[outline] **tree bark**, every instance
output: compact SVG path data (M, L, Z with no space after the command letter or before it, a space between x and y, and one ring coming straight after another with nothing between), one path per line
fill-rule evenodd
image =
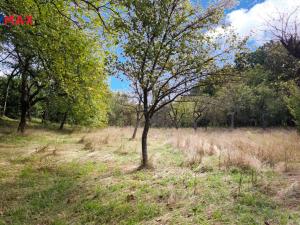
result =
M147 168L148 166L148 161L147 144L147 139L148 133L150 126L150 120L149 115L145 115L145 122L143 131L142 136L142 161L141 168Z
M5 116L6 114L7 103L9 91L9 86L11 78L9 77L7 81L6 88L5 96L4 103L3 107L2 116Z
M197 131L197 120L194 120L193 123L193 127L194 131Z
M30 102L28 102L27 111L27 117L29 122L31 122L31 107Z
M50 109L49 102L47 99L45 103L45 108L42 115L42 124L46 125L49 118L49 109L48 111L49 107Z
M60 124L59 130L63 130L63 128L67 118L67 112L65 112L63 116L63 118Z
M26 119L28 107L28 102L27 85L27 76L25 71L23 74L22 72L21 83L21 96L20 100L21 110L21 115L20 122L18 128L18 132L24 133L25 132L26 124Z
M133 134L131 140L134 140L136 136L137 130L139 126L140 122L141 119L139 115L137 113L136 124L135 125Z
M8 97L9 87L9 81L8 79L6 86L5 96L4 100L3 109L1 115L1 116L5 116L6 110L7 101Z
M141 169L147 168L148 166L148 160L147 143L147 139L148 133L150 126L150 115L148 109L148 93L147 89L143 89L143 113L145 121L142 136L142 162L140 168Z
M9 92L9 90L10 84L12 80L16 75L18 73L15 73L16 69L14 69L11 74L7 77L7 80L5 92L4 96L5 96L3 108L3 111L1 113L2 116L5 116L6 115L7 103Z

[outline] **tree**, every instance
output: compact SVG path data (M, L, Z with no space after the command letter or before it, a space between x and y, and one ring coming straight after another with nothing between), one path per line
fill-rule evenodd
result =
M280 42L276 41L269 41L251 53L247 53L237 57L235 61L238 69L242 71L246 69L254 68L258 65L262 66L265 71L268 71L268 78L267 78L270 83L279 83L283 81L294 80L298 83L299 77L296 72L299 70L299 64L297 59L288 53L288 51L284 48ZM262 76L257 76L258 79L265 78Z
M298 86L292 83L290 83L288 84L291 94L290 96L286 97L286 100L288 104L289 109L295 119L295 122L298 128L299 131L300 129L300 89L297 87Z
M110 101L109 123L110 125L125 126L129 126L134 125L134 130L132 135L131 140L134 140L136 136L138 128L142 119L142 114L141 103L139 99L127 93L122 93L116 92L118 93L112 93L112 95Z
M271 26L270 30L269 30L274 37L281 42L281 43L291 55L293 55L295 58L300 59L300 42L299 23L298 18L300 10L300 3L299 6L294 9L291 13L284 13L279 12L276 16L276 18L274 18L270 21L268 21L268 26Z
M3 90L0 94L0 98L1 102L2 110L1 110L3 114L5 113L6 114L2 116L10 117L15 119L19 117L19 104L20 94L18 90L19 84L19 80L16 76L8 82L9 77L5 76L1 76L0 79L0 89ZM9 82L9 88L6 87ZM4 110L5 107L5 111Z
M254 96L256 96L256 100L260 99L268 103L268 107L266 106L268 112L265 112L265 123L272 124L272 125L279 124L283 125L288 124L292 125L291 114L288 112L286 103L283 100L285 96L293 95L289 88L285 83L292 81L299 85L299 61L286 50L279 41L271 41L266 43L253 52L245 55L243 58L238 58L237 63L241 69L246 69L244 76L244 81L252 90ZM259 124L262 119L257 117L262 115L262 112L255 107L260 107L253 103L252 113L253 111L253 121L255 117L255 124ZM256 101L257 104L260 101Z
M209 108L213 104L213 100L211 97L206 94L201 94L203 95L193 96L191 97L192 105L192 109L193 127L195 131L196 131L198 127L198 123L199 123L201 119L203 119L205 115L206 115ZM207 126L207 123L203 125Z
M114 126L130 126L134 124L135 116L135 104L131 102L130 96L128 94L124 93L116 92L118 93L112 93L110 100L109 123L109 125Z
M105 102L101 96L105 96L107 90L105 82L106 77L103 70L105 55L100 43L96 41L98 34L94 33L90 30L77 29L72 19L74 15L72 9L74 5L67 1L56 1L42 2L30 0L21 2L17 1L3 2L0 3L0 10L6 14L18 13L23 15L32 14L35 20L33 26L15 27L11 27L3 30L3 35L1 41L1 48L2 52L6 53L5 60L5 69L13 71L16 67L20 80L20 106L21 116L18 130L23 133L26 126L26 117L37 103L47 100L49 96L49 92L56 88L56 91L62 91L69 101L71 99L76 99L76 111L74 106L72 112L86 121L91 119L90 116L95 113L95 109L101 108L106 114ZM81 113L84 108L87 113ZM68 112L63 113L67 116Z
M234 129L236 125L236 117L244 110L249 106L251 106L253 98L251 88L246 85L240 84L228 84L221 89L218 94L220 99L219 98L219 102L223 104L223 108L226 112L229 117L230 115L230 125L231 129Z
M49 121L60 122L60 129L63 129L64 125L67 121L71 124L94 126L104 126L107 122L108 100L107 102L108 94L107 86L105 82L105 74L103 74L102 67L98 58L93 58L89 53L87 56L88 61L82 60L77 65L78 80L72 84L73 79L69 81L68 77L63 77L65 80L58 81L55 87L47 89L48 95L47 101L43 105L42 113L47 111ZM81 54L85 54L83 50ZM82 70L82 73L78 72Z
M6 74L5 74L7 78L6 80L5 89L4 87L5 92L4 93L3 108L1 114L3 116L5 116L6 115L7 103L9 95L9 91L11 84L12 81L14 77L18 75L19 72L18 72L17 68L15 68L10 72L12 73Z
M163 0L161 1L138 0L134 1L119 1L123 8L119 18L115 20L115 26L120 30L119 35L119 45L122 50L122 57L116 64L116 74L124 74L131 83L135 93L139 98L143 105L144 126L142 136L142 161L141 168L146 168L148 165L147 138L151 120L154 114L180 96L190 91L202 81L216 73L217 67L216 63L217 59L224 62L224 55L228 56L230 50L238 47L230 42L224 42L224 38L214 34L215 28L220 25L223 11L231 1L220 1L206 9L202 9L186 0ZM223 43L229 43L226 47ZM222 48L217 44L223 44Z
M182 121L186 115L188 111L188 109L187 105L180 101L175 101L177 102L170 103L169 105L170 110L168 114L172 122L176 129L178 129L180 126Z

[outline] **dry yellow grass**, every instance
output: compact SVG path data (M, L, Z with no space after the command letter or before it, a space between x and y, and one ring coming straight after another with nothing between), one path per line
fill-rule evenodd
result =
M283 172L298 170L300 162L300 136L295 130L279 129L261 130L263 129L237 129L233 130L223 129L212 129L206 130L198 129L196 132L192 129L161 129L151 128L149 134L149 158L155 161L155 152L151 149L154 143L159 142L165 144L169 144L176 149L179 149L184 154L185 166L200 165L204 157L214 155L218 157L220 166L227 168L231 166L261 170L268 168ZM137 132L137 137L135 141L129 141L133 128L129 127L122 128L118 127L110 127L103 129L93 129L74 132L58 138L55 133L45 130L44 131L32 129L29 130L27 136L36 139L30 144L34 150L27 151L27 146L20 145L14 146L15 154L17 149L21 153L30 154L34 152L55 151L58 156L60 152L69 153L81 155L81 151L77 151L79 146L84 146L80 149L90 152L105 150L104 152L108 152L112 150L116 153L123 155L140 153L140 147L141 129ZM49 140L41 144L41 141L46 135ZM73 143L70 139L77 140L78 145ZM9 143L3 143L7 150ZM65 143L64 138L67 138L69 143ZM70 144L69 148L65 147Z
M149 138L149 142L150 146L154 143L163 141L166 144L170 144L175 148L180 150L184 155L184 165L189 167L200 165L204 157L215 155L218 159L218 163L220 167L228 168L234 166L246 169L262 170L267 169L271 169L281 172L298 171L300 167L300 136L295 130L279 129L261 130L263 129L238 129L234 130L220 129L211 129L207 131L200 129L195 132L193 129L154 129L150 129ZM126 155L130 153L139 153L140 149L140 145L139 140L141 136L141 128L139 130L136 141L129 141L130 135L132 131L131 127L123 128L112 127L85 133L78 142L84 144L84 149L92 151L99 150L105 146L109 146L113 148L115 153L122 155ZM152 161L159 161L150 147L149 156Z
M186 154L188 158L196 158L205 155L203 154L210 155L214 154L218 156L222 165L226 167L232 166L247 167L259 170L269 167L281 171L287 171L296 169L300 161L300 136L295 130L275 129L265 131L260 129L237 129L232 131L220 129L215 129L208 131L200 130L196 132L190 129L183 129L179 130L171 130L170 143L175 147L180 149Z
M184 171L184 167L196 169L197 167L200 172L210 171L212 160L205 160L211 156L216 159L219 169L229 169L233 167L254 171L258 173L271 170L282 173L287 179L286 185L279 188L278 195L279 199L299 199L300 188L300 136L296 130L280 129L272 129L268 130L248 128L231 130L225 129L213 129L205 130L200 129L195 132L193 129L172 129L162 128L160 129L152 128L149 134L149 153L150 163L158 170L162 169L170 173L181 173L177 170L172 172L172 167L168 166L175 162L167 162L164 155L165 145L171 145L170 153L176 155L176 149L183 153L182 163L179 163ZM105 158L107 162L115 163L110 151L116 154L133 160L123 161L123 169L134 169L138 164L138 160L140 153L140 146L141 130L140 128L135 141L130 141L130 136L134 128L128 127L123 128L111 127L105 129L94 131L84 135L81 139L81 143L91 146L90 148L91 152L96 150L95 157L100 157L98 153L101 152L101 158ZM109 146L111 150L107 150ZM176 160L176 156L172 160Z

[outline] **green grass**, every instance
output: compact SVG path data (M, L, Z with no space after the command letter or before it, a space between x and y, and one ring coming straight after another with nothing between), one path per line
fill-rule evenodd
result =
M184 155L179 151L164 143L164 140L152 142L149 150L152 156L155 170L137 171L133 170L139 163L139 153L136 148L136 143L125 139L119 140L114 138L107 144L103 144L94 151L84 150L84 143L77 142L87 133L57 133L51 130L45 131L35 127L30 129L30 135L20 136L14 133L2 135L0 141L0 153L3 157L0 160L0 224L43 224L47 225L80 224L244 224L263 224L267 222L271 224L300 224L300 217L298 209L289 209L276 199L271 189L273 179L280 179L279 175L273 172L261 172L253 182L253 172L234 168L227 170L219 170L215 157L208 157L202 166L209 168L204 170L184 167ZM43 146L49 144L49 149L42 153L26 152L38 145ZM52 153L53 145L60 149L56 154ZM8 150L5 145L15 146Z

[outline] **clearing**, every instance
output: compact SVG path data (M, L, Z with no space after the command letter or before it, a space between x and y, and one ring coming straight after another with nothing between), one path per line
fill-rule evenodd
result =
M149 140L149 156L154 169L137 171L140 159L140 136L134 141L129 140L133 128L80 129L61 132L48 128L43 128L34 123L30 124L27 134L22 136L15 133L16 121L1 121L0 140L0 224L136 224L294 224L300 224L300 175L299 167L300 139L296 131L281 129L263 131L259 129L239 129L232 131L221 129L211 129L194 131L190 129L150 129Z

